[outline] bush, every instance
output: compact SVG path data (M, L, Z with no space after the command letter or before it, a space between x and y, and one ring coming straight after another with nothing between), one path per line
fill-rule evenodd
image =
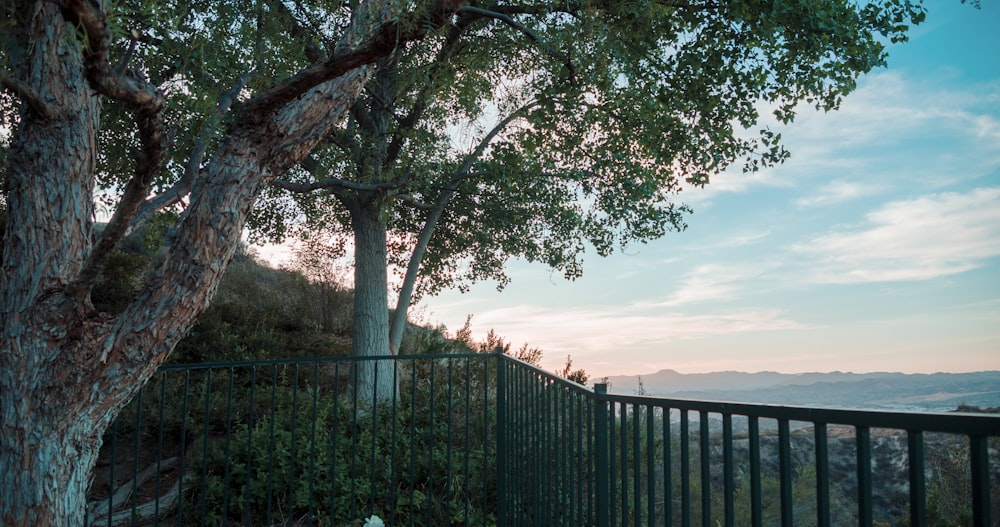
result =
M274 377L266 375L256 383L254 403L248 404L247 385L233 396L243 400L238 410L225 411L209 399L217 426L203 425L209 432L207 453L191 466L199 484L187 498L184 516L203 518L210 524L261 522L266 525L290 521L304 525L327 524L376 514L394 524L437 526L487 522L496 501L490 444L486 428L495 421L495 413L484 404L480 375L466 374L465 367L435 369L436 382L403 375L398 402L382 404L369 412L357 405L335 371L321 382L318 377L296 383L284 369ZM360 525L359 520L352 522L333 525ZM202 436L192 443L200 447ZM225 374L215 382L225 382Z

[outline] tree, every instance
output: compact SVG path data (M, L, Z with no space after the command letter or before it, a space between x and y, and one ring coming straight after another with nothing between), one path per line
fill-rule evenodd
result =
M114 416L155 371L209 301L239 241L254 201L270 182L301 161L349 109L371 74L370 64L404 42L421 37L446 23L457 6L445 0L426 2L409 11L399 11L393 1L368 1L355 7L310 3L332 16L323 30L332 43L322 61L284 58L280 52L295 50L303 41L278 18L268 16L269 2L132 2L114 9L108 2L19 0L4 3L0 80L6 98L17 97L17 114L6 113L3 122L14 125L6 155L6 210L0 298L0 525L84 525L85 497L103 433ZM183 200L186 206L167 243L166 256L134 299L118 314L96 312L89 295L103 265L124 234L158 210ZM109 186L120 183L117 202L105 229L94 237L96 185ZM209 43L220 53L205 53Z
M667 198L682 177L703 185L709 175L760 146L765 163L784 155L769 131L754 140L740 139L733 127L753 124L757 98L776 104L784 121L800 99L833 109L859 74L883 62L883 48L876 34L900 40L908 22L923 16L919 7L893 0L857 7L845 0L718 2L614 1L485 2L469 5L460 0L364 1L201 0L104 2L81 0L9 0L3 4L0 58L0 128L6 212L0 282L0 525L82 525L85 495L104 429L159 366L209 303L259 198L276 182L308 184L319 166L339 173L327 146L360 122L357 101L375 105L373 94L396 94L391 77L431 80L409 84L408 111L427 101L416 126L399 126L398 115L370 129L402 132L421 154L401 154L392 171L378 164L382 150L361 150L373 170L339 186L357 192L338 196L362 227L355 230L399 249L425 225L437 225L424 265L429 287L498 274L498 264L517 253L575 273L581 237L605 253L620 240L652 238L680 221ZM167 235L165 255L133 298L116 313L95 310L89 294L122 237L163 209L181 212ZM440 125L455 115L475 122L491 104L498 113L469 156L440 149ZM476 47L498 71L486 81L517 80L507 95L475 82L476 70L434 69L454 59L439 54L467 20L459 40L467 50L462 67L476 64ZM289 200L273 197L255 211L258 219L277 218ZM95 216L102 207L110 213L107 228L95 233ZM409 158L420 172L398 171ZM470 260L469 273L456 267Z
M842 0L722 2L619 1L490 1L461 6L445 32L407 45L375 63L375 71L346 121L302 164L277 182L271 199L288 200L279 190L292 191L296 204L287 214L307 217L314 230L333 229L353 241L355 267L355 356L380 356L398 352L412 299L487 278L505 286L504 266L511 257L544 263L571 279L580 275L587 251L603 256L631 243L644 242L684 228L688 208L674 200L684 184L700 186L735 162L749 172L784 160L788 154L780 145L780 134L759 125L761 106L771 106L779 122L788 123L803 100L822 110L835 110L860 75L884 64L886 42L904 40L907 25L924 17L919 5L891 0L860 5ZM281 235L285 218L270 213L255 225L264 233ZM388 279L393 269L399 274L396 308L390 321ZM391 369L385 365L380 397L391 395ZM456 146L456 130L466 130L467 144Z

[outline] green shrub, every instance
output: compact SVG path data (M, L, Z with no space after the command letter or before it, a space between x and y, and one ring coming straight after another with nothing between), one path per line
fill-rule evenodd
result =
M212 434L206 454L191 469L204 482L185 502L185 516L204 517L210 525L228 521L271 524L288 520L308 524L361 525L355 520L374 513L394 524L439 526L487 522L496 500L492 469L484 427L495 419L494 413L478 419L464 404L447 404L446 396L457 402L469 400L461 387L446 391L441 383L432 395L426 382L401 385L401 391L416 395L416 400L401 395L396 405L382 404L372 413L356 407L348 393L335 396L327 386L294 389L283 375L275 386L268 378L257 384L254 406L242 409L227 436L224 427ZM479 402L475 411L483 411Z

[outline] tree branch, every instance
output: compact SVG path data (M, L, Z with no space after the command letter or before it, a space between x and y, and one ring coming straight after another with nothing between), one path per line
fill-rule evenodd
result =
M333 177L324 180L307 183L297 183L281 179L277 179L271 184L277 187L286 190L297 193L307 193L322 189L338 189L351 190L363 192L374 192L392 189L398 185L394 182L388 182L372 184L356 182Z
M423 210L434 210L434 205L421 200L417 198L411 194L407 193L399 193L394 196L404 202L416 208Z
M5 71L0 71L0 84L22 100L37 114L44 119L49 120L54 119L56 115L55 110L27 85L16 79L10 76Z
M392 19L388 12L377 15L381 20L376 21L376 30L364 35L347 32L329 59L308 67L277 85L260 93L240 108L241 118L254 121L274 112L319 84L338 77L357 68L374 62L402 43L422 38L430 31L441 27L448 23L458 8L466 0L437 0L421 11L412 12L408 16Z
M431 98L430 93L435 85L434 81L446 62L457 52L460 39L465 30L471 23L472 18L467 16L461 18L456 24L452 25L444 43L439 51L432 68L427 77L427 81L415 98L415 102L406 116L399 120L391 141L388 146L385 160L386 166L396 160L406 141L406 132L413 128L422 116L428 105Z
M64 18L81 31L84 38L84 68L89 82L98 93L129 104L135 111L139 138L142 148L137 158L133 176L127 185L116 210L91 252L81 272L69 289L71 295L78 296L87 292L101 270L106 256L124 235L134 216L148 195L153 177L162 167L166 158L166 142L162 113L166 98L154 86L144 81L136 74L119 73L111 69L109 57L111 42L111 36L106 23L106 14L101 11L98 4L84 0L63 0L61 6Z
M195 177L200 169L207 147L207 143L214 126L220 121L222 116L228 112L236 98L255 74L255 70L251 70L242 75L222 97L219 101L214 113L203 126L195 143L183 177L190 181Z
M473 165L479 158L495 137L512 122L521 117L530 110L540 104L540 100L535 100L524 105L518 108L494 126L486 136L484 136L474 151L467 155L465 160L461 166L452 177L452 181L460 181L468 176Z
M268 5L288 18L291 22L292 27L291 34L303 43L306 58L313 62L320 62L326 59L326 55L311 39L312 34L299 20L283 1L268 0Z
M498 20L520 32L537 44L541 46L544 51L552 57L562 63L567 69L569 73L569 82L575 85L576 73L576 69L569 57L561 53L540 37L537 33L518 22L514 18L507 14L472 6L462 6L456 12L464 14L469 13Z

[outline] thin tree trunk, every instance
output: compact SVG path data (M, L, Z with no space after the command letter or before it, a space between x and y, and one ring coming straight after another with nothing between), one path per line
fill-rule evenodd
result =
M421 265L438 222L443 214L445 207L457 188L457 182L452 181L442 192L421 229L417 242L411 254L400 290L390 328L390 345L392 350L399 352L402 344L402 340L408 320L408 310L411 305L413 296Z
M352 223L355 239L355 278L353 356L362 358L391 356L389 337L388 291L387 278L386 229L379 217L380 208L377 200L371 200L352 211ZM379 401L391 399L396 382L392 360L363 360L357 363L355 385L359 398L364 401Z

